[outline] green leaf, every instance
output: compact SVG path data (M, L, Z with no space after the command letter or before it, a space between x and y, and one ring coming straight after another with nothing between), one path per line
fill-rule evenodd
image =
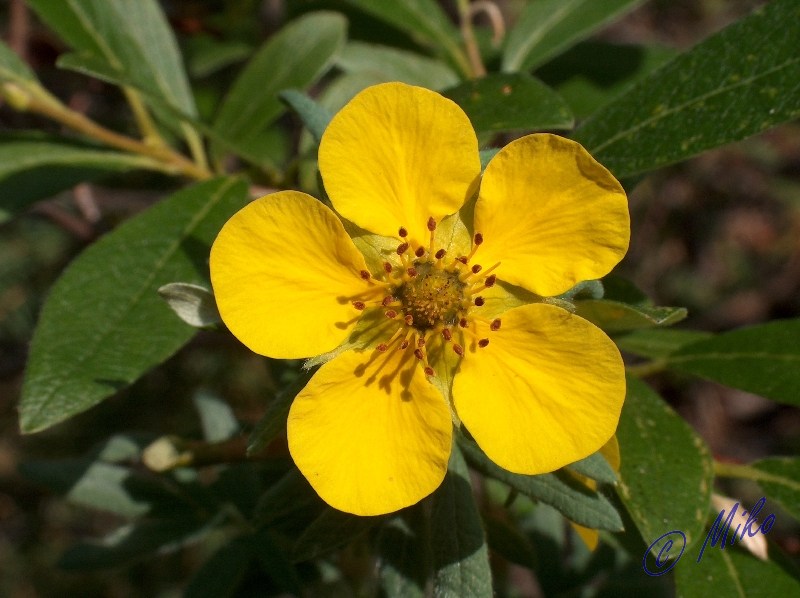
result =
M640 4L644 0L605 0L599 3L595 0L539 0L528 4L507 36L501 67L504 72L530 70L540 65L577 42L587 37L604 25Z
M192 337L195 331L177 318L158 296L157 289L173 279L204 282L208 248L224 222L248 200L245 182L230 178L221 178L199 184L181 191L130 220L92 245L73 261L53 287L43 309L33 338L20 407L20 425L24 433L40 431L87 409L135 380L145 372L171 355Z
M709 596L723 596L727 598L771 598L781 596L800 596L800 582L776 563L769 561L762 561L736 547L729 547L722 550L718 547L707 547L700 562L695 562L699 547L687 552L675 567L676 597L681 598L705 598Z
M424 598L430 563L429 546L425 531L425 522L421 507L415 506L394 517L381 527L377 540L377 554L379 558L379 575L381 588L387 598Z
M687 544L692 544L700 537L710 503L713 478L711 458L707 447L684 420L674 413L648 385L634 378L627 378L628 391L617 431L621 457L620 480L616 490L647 546L664 534L677 529L685 534Z
M27 478L45 486L64 497L72 503L99 510L112 513L128 518L133 518L160 513L167 514L189 507L154 477L143 475L125 467L83 459L70 459L66 460L38 461L23 462L20 466L20 471Z
M220 442L231 438L239 432L239 424L230 405L213 394L201 389L193 396L193 403L200 416L203 432L203 438L210 443Z
M612 484L616 484L617 480L617 476L613 469L605 458L599 451L587 457L571 464L566 468L579 474L595 480L602 483Z
M391 2L376 2L372 0L345 0L351 5L383 21L408 34L419 44L437 50L449 59L450 63L463 74L470 74L471 70L469 63L461 47L461 38L459 32L451 22L438 3L433 0L395 0Z
M183 594L184 598L216 598L228 596L233 596L243 580L255 557L252 546L246 538L235 538L217 550L200 568L190 580Z
M767 496L776 501L795 518L800 522L800 457L773 457L760 460L749 465L759 473L754 478Z
M37 83L36 75L24 61L4 43L0 40L0 83L6 80L19 83L32 82Z
M454 444L445 480L431 498L430 530L432 557L434 569L434 595L440 597L493 597L491 571L489 564L487 544L479 513L475 504L467 465L457 445Z
M287 417L293 400L311 378L311 372L300 375L289 385L277 393L267 407L266 412L253 431L249 439L247 451L249 455L257 454L266 449L271 442L285 429Z
M68 570L92 570L119 566L147 557L174 551L200 533L203 523L193 518L178 517L167 520L147 520L119 528L98 542L81 542L70 547L59 560L58 566Z
M105 174L144 168L151 169L160 167L149 158L105 150L67 140L32 134L26 135L0 135L0 224L18 214L36 201L47 198L61 191L71 188L80 182L97 178Z
M757 394L773 400L800 406L800 342L800 319L791 319L738 329L684 346L668 357L666 363L668 368L692 374L729 386Z
M614 333L643 328L672 325L684 319L688 313L686 308L668 307L658 307L646 305L634 305L606 299L579 300L575 302L576 313L606 331Z
M529 539L507 521L494 516L484 516L488 544L491 550L510 562L531 569L535 569L537 561L535 550Z
M467 114L477 132L490 132L519 130L570 129L574 123L572 115L565 101L554 91L533 77L523 74L491 74L482 78L466 82L456 87L444 91L443 95L455 101Z
M154 0L139 0L135 2L124 0L30 0L28 3L45 23L60 35L79 54L106 62L114 70L127 73L144 87L157 89L162 99L172 106L192 116L196 116L196 109L176 41L158 2Z
M602 163L619 177L629 176L686 158L707 149L744 138L800 115L800 94L797 87L800 80L800 56L797 51L797 41L800 37L800 5L794 0L775 0L750 16L732 25L650 74L627 93L597 112L576 131L575 137Z
M318 12L308 14L291 22L266 42L247 64L224 99L215 119L214 128L220 136L237 148L241 155L258 163L262 160L258 154L251 151L254 144L267 126L285 111L285 107L278 96L279 91L287 89L305 89L320 78L331 66L335 57L344 45L346 34L346 21L340 14L331 12Z
M181 320L190 325L197 328L210 327L221 323L221 318L212 291L204 286L180 282L173 282L159 287L158 293L167 303Z
M398 81L435 90L439 90L459 84L459 77L448 66L437 60L423 56L417 53L375 44L350 41L344 48L337 61L337 65L345 72L352 73L369 72L388 81Z
M286 90L279 93L279 97L292 108L292 109L300 118L317 143L318 144L333 115L323 107L304 93L294 90Z
M621 336L615 337L615 342L621 350L637 355L654 359L667 357L681 348L698 341L713 337L712 333L691 330L669 329L640 329Z
M464 440L459 440L459 445L472 466L486 475L504 483L524 495L552 506L569 519L587 527L621 532L623 525L619 514L604 495L591 490L568 474L562 472L537 475L522 475L509 472L492 463L474 443Z
M326 506L324 511L313 521L295 543L292 552L292 561L297 562L312 560L328 554L363 535L383 520L383 516L370 517L352 515Z

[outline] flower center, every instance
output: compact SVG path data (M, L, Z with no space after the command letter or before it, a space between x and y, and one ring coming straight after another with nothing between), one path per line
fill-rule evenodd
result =
M465 299L466 282L461 281L457 273L435 268L433 262L415 263L416 275L397 289L404 313L411 316L415 328L421 331L433 329L438 325L445 325L454 326L459 320L459 314Z
M435 239L436 221L430 217L427 226L431 236L428 246L411 247L406 228L400 227L398 234L400 239L394 263L386 261L380 276L376 279L367 271L360 272L363 279L371 281L374 286L368 294L381 293L384 297L380 300L367 301L357 300L352 302L355 309L362 310L372 307L382 309L386 317L399 324L392 337L374 347L380 353L393 349L404 351L411 350L428 376L435 376L435 371L428 360L428 352L439 342L444 349L449 345L459 358L465 355L464 346L483 348L489 346L489 338L480 338L477 332L477 323L483 321L492 333L500 329L500 319L486 320L476 312L486 303L480 293L496 284L496 275L491 273L498 267L498 263L484 270L480 264L470 263L484 240L480 232L474 235L472 251L466 256L450 257L443 248L436 249Z

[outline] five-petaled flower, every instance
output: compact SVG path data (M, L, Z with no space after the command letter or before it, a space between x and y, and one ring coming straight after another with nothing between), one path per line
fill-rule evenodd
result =
M446 473L454 424L463 424L488 457L507 470L528 475L549 472L597 451L615 432L625 392L623 363L615 345L600 329L547 298L563 294L579 282L605 276L625 254L630 236L626 195L618 181L575 142L550 134L527 135L506 145L481 173L477 138L465 113L455 103L429 90L391 82L363 90L332 119L321 140L318 167L335 212L313 197L297 191L280 191L252 202L228 220L213 245L210 262L212 283L223 321L237 338L254 352L274 358L301 358L325 354L321 366L293 402L287 422L288 445L295 463L321 497L335 508L362 516L387 513L416 503L436 489Z

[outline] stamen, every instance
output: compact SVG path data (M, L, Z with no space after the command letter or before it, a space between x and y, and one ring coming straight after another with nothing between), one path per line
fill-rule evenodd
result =
M495 285L496 279L496 275L492 274L486 278L484 284L486 288L490 288Z
M468 257L464 256L460 256L456 258L456 262L457 261L465 265L469 264L468 263Z
M392 264L388 262L384 262L383 265L384 270L387 274L391 274L393 270L393 268Z
M361 270L360 273L361 278L365 280L370 280L371 276L371 275L368 271L364 270Z
M473 240L473 245L472 249L466 258L468 262L474 255L477 251L479 247L483 242L483 235L479 232L475 234Z
M498 317L491 322L490 326L490 330L492 331L496 331L500 329L501 325L501 321Z
M427 224L428 230L430 231L429 246L429 255L433 255L434 243L435 239L436 221L433 217L429 217ZM438 251L437 254L437 259L442 259L438 257Z
M354 308L360 311L364 310L366 308L366 304L362 301L353 301L352 304Z
M474 235L474 245L477 246L481 245L483 242L483 235L479 232Z
M424 336L420 336L419 340L418 338L417 346L420 347L424 347L425 345L425 338Z
M397 317L397 313L395 310L391 310L391 309L385 312L386 317L390 319L393 319Z
M489 339L487 338L483 338L485 339L480 339L478 342L478 346L481 348L485 348L489 343Z
M399 229L398 234L400 238L406 238L408 234L407 229L401 226Z
M452 340L452 333L450 329L448 328L444 328L441 333L444 339L448 342Z
M418 348L414 350L414 355L417 359L421 361L424 359L424 355L422 349Z
M375 348L380 352L386 352L388 349L388 345L385 343L381 343Z
M424 254L425 253L425 249L421 246L419 247L418 247L414 253L417 258L421 258Z
M472 266L471 270L473 274L477 274L481 271L482 267L480 264L476 264Z
M397 246L397 248L396 253L401 256L409 249L409 245L406 241Z
M474 304L479 307L483 306L485 302L484 298L480 296L479 296L474 299Z
M459 322L459 326L466 329L468 326L468 322L466 318L461 318Z
M441 260L446 254L446 250L444 249L440 249L435 253L435 257L437 260Z
M413 319L412 315L409 314L404 317L404 320L407 326L412 326L413 324Z
M437 226L436 220L432 217L429 217L428 221L427 222L427 227L430 232L434 232L436 230Z
M434 372L433 368L429 366L426 366L424 369L425 374L428 376L434 376L435 373Z
M464 352L463 347L460 345L456 343L453 344L453 349L455 353L459 356L463 356Z
M388 306L396 301L398 301L391 295L385 296L381 303L384 307L388 307Z
M411 267L407 268L406 273L412 278L416 277L418 273L416 269L417 268Z

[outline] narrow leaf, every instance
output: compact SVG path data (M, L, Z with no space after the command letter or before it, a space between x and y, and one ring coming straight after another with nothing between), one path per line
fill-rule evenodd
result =
M200 568L190 580L183 594L184 598L215 598L227 596L234 596L252 563L255 557L251 544L245 538L235 538L217 550Z
M6 81L23 82L37 82L36 76L27 64L21 60L19 56L8 47L4 42L0 41L0 82Z
M0 135L0 223L18 214L35 202L72 187L81 182L98 178L106 174L138 169L160 167L149 158L105 150L63 139L30 134L26 135Z
M800 37L800 5L794 0L775 0L748 17L730 26L653 72L620 98L598 111L576 131L576 138L602 163L620 177L632 175L687 158L702 151L741 139L797 117L800 113L800 55L797 51L797 41Z
M567 104L556 92L533 77L523 74L491 74L482 78L466 82L454 88L444 91L444 95L459 104L469 117L477 132L488 132L519 130L569 129L573 126L573 117Z
M800 406L800 342L800 319L791 319L738 329L684 346L667 358L667 367L692 374L729 386L757 394L773 400Z
M214 128L219 135L235 146L242 155L259 163L260 157L249 150L266 127L284 111L285 107L277 93L288 88L305 89L325 73L344 44L346 33L346 21L341 15L331 12L318 12L308 14L291 22L266 42L247 64L224 99L214 122Z
M608 500L603 495L591 490L565 473L554 473L538 475L522 475L509 472L492 463L474 443L460 440L459 445L472 466L486 475L506 484L520 493L552 506L569 519L587 527L621 532L623 525L620 516Z
M377 539L377 551L379 558L379 575L381 588L387 598L424 598L430 566L430 554L422 509L418 505L406 510L382 526Z
M285 430L286 422L291 405L295 397L311 378L311 373L306 373L298 376L296 380L277 393L269 404L264 415L255 428L250 436L247 450L248 454L256 454L264 450L281 432Z
M800 457L773 457L760 460L751 464L752 468L758 471L758 475L754 476L757 482L767 496L776 501L794 517L800 522Z
M328 554L361 536L383 520L383 516L371 517L353 515L339 511L327 506L324 511L313 521L295 543L292 552L292 561L297 562L312 560Z
M602 483L613 484L617 483L617 475L601 453L597 452L577 462L571 464L566 468L577 473Z
M663 534L676 530L684 532L687 544L693 544L700 536L710 503L713 475L710 455L707 447L686 422L671 410L649 386L639 380L628 378L628 390L617 432L621 456L620 480L616 490L645 542L648 546Z
M577 42L587 37L602 26L632 9L644 0L607 0L600 2L593 0L539 0L528 3L514 26L508 35L502 61L502 71L509 72L533 69Z
M654 359L666 357L674 353L683 347L699 341L711 338L713 334L700 331L672 329L651 329L636 330L622 336L615 337L615 342L621 350L637 355Z
M85 250L67 269L53 287L43 309L33 338L20 407L20 426L25 433L42 430L85 410L127 385L175 352L194 334L194 329L177 319L157 294L157 288L176 279L200 282L204 280L208 247L224 222L247 201L247 188L243 182L230 178L221 178L199 184L179 192L130 220Z
M592 300L580 300L575 302L576 313L608 332L618 332L658 326L666 326L674 324L684 319L688 313L686 308L670 307L660 307L645 305L632 305L616 301L602 299Z
M438 60L426 57L417 53L374 44L350 41L344 48L337 60L337 65L344 71L350 73L370 72L389 81L398 81L435 90L439 90L457 85L459 77L447 66Z
M492 597L492 582L486 539L471 487L468 469L460 450L454 445L445 479L432 498L430 527L432 555L434 570L434 596L446 598L461 596Z
M279 97L299 116L303 123L314 138L318 145L323 134L333 115L326 109L305 94L296 90L286 90L279 93Z

